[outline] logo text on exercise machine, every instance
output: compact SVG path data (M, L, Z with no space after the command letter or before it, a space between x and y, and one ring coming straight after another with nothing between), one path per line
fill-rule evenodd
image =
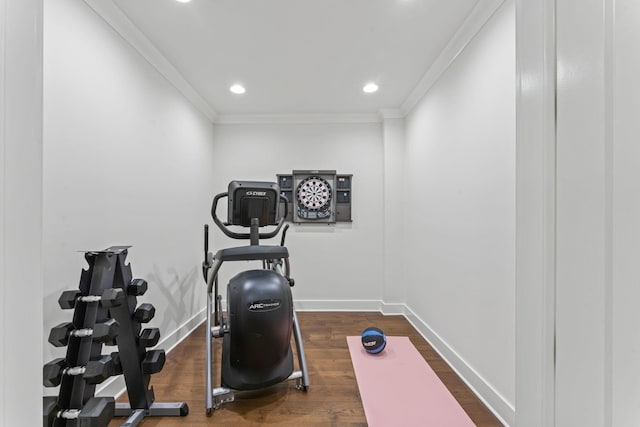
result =
M248 196L265 196L266 194L266 192L262 191L247 191L246 194Z
M272 299L267 300L262 300L253 302L249 304L248 311L269 311L274 310L279 308L281 304L281 300Z

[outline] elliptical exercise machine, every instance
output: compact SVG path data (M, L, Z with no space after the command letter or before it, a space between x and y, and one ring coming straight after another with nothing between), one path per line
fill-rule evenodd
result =
M289 254L284 244L288 225L283 229L280 246L260 246L260 239L274 238L281 230L288 211L288 200L281 195L278 184L266 182L232 181L226 193L220 193L214 197L211 210L213 220L225 235L234 239L250 239L250 246L221 249L213 256L208 250L208 225L205 225L203 274L207 285L206 390L206 409L208 416L223 403L233 401L235 392L255 390L271 386L284 381L295 380L297 388L307 392L309 381L302 339L290 289L295 283L290 276ZM241 272L230 279L227 288L227 316L222 315L222 297L218 291L218 273L223 263L232 261L262 261L262 268ZM222 337L221 386L213 388L212 368L213 354L213 341ZM219 199L228 198L227 222L221 222L216 212ZM291 342L292 331L294 336L299 370L295 370ZM239 233L231 230L229 226L250 227L250 233ZM261 232L260 228L266 226L276 226L271 232ZM280 215L280 203L284 201L284 215Z

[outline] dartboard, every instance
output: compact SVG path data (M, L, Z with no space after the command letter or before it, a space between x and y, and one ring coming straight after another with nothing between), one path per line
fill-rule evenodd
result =
M297 188L297 201L301 206L310 211L317 211L329 207L332 195L331 185L324 179L314 176L310 176L300 182Z

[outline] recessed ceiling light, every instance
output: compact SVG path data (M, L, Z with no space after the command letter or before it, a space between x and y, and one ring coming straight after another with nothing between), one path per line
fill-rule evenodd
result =
M187 3L191 1L192 0L175 0L182 3Z
M363 91L366 93L373 93L377 91L379 87L378 86L378 85L372 82L368 82L363 88Z
M246 90L242 85L238 84L235 84L231 86L229 90L233 93L236 94L243 94L247 91Z

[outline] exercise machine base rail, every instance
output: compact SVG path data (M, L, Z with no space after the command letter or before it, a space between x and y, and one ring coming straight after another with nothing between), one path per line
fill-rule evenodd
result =
M140 424L145 417L154 416L168 417L173 416L177 416L182 417L187 415L189 411L187 403L183 402L159 403L154 402L148 409L132 409L129 403L116 403L114 417L129 417L120 427L134 427Z
M239 390L226 387L217 387L212 390L213 403L212 408L207 408L209 414L212 409L219 409L222 404L236 401L235 400L235 396L248 395L257 391L258 390ZM308 383L303 384L303 380L304 376L303 372L298 370L291 373L283 382L296 380L296 388L300 390L308 390ZM279 384L275 384L270 387L277 387Z

